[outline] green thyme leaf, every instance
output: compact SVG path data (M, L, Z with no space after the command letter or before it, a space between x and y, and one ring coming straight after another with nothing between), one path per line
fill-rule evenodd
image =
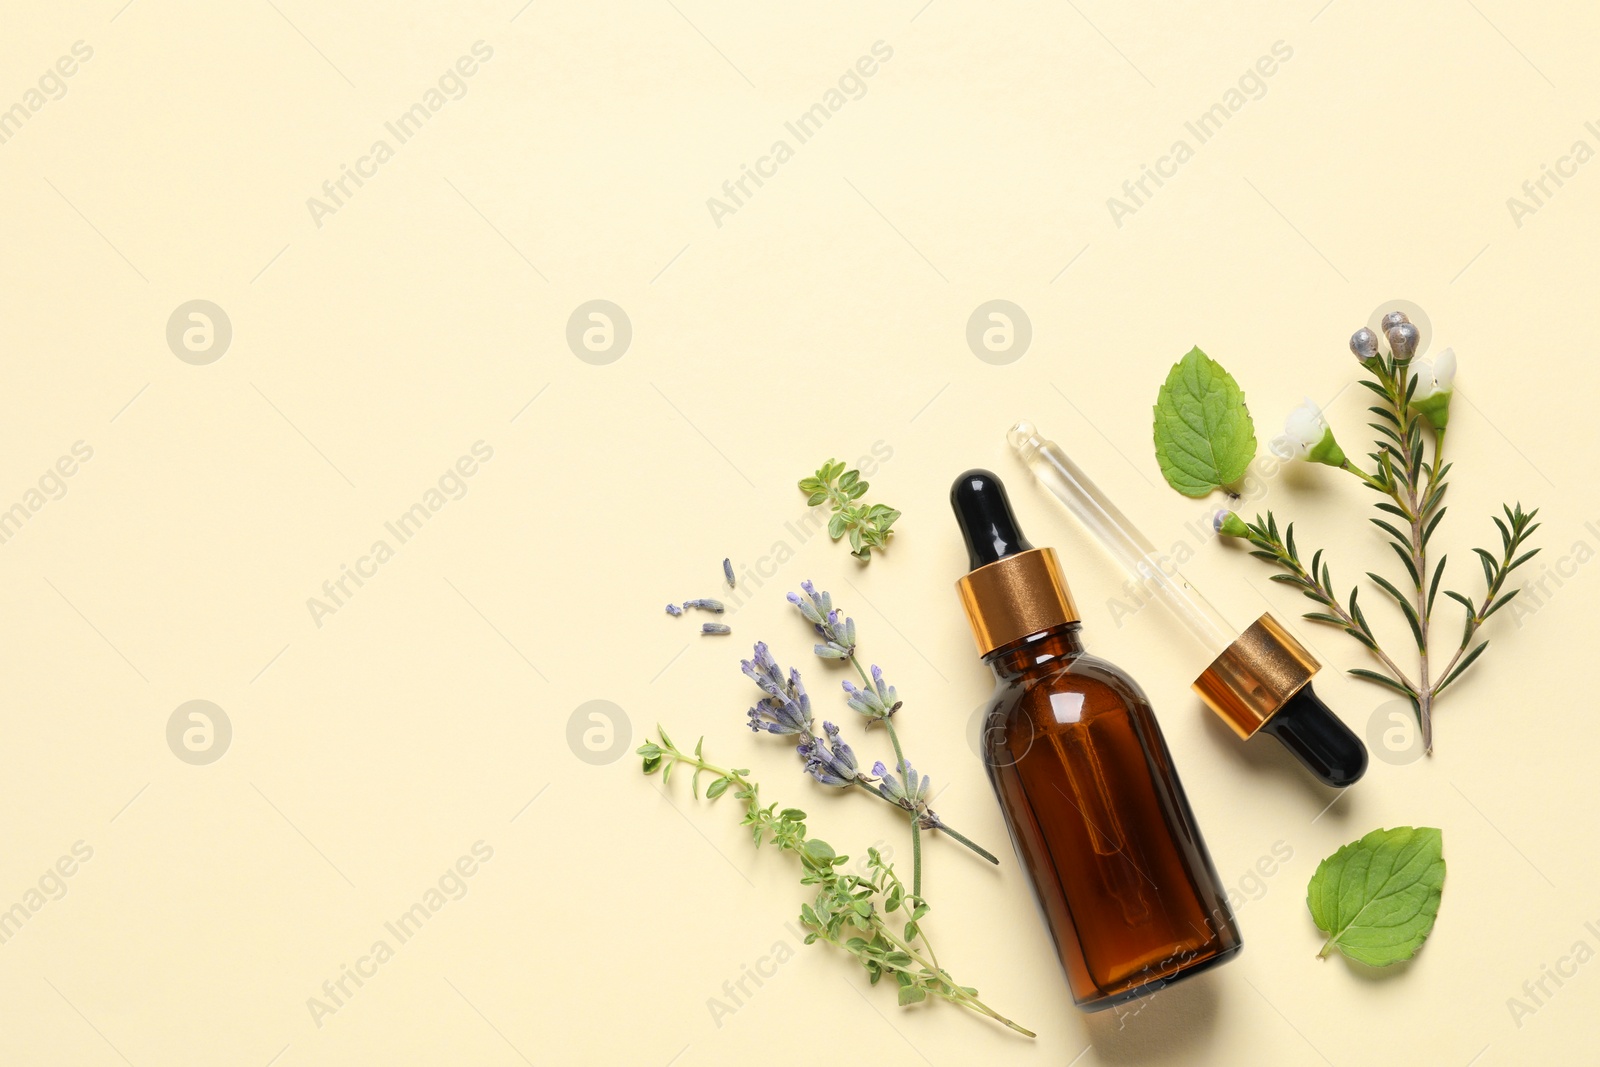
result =
M1344 846L1320 863L1308 887L1308 906L1317 927L1329 935L1319 955L1325 957L1336 948L1350 958L1378 968L1411 958L1431 932L1439 908L1446 867L1442 854L1442 831L1432 828L1397 827L1391 830L1374 830L1358 841Z
M1168 483L1180 493L1198 498L1242 478L1257 449L1253 425L1243 394L1232 375L1196 347L1175 364L1159 392L1154 409L1154 438L1157 460Z
M853 556L865 562L870 562L873 548L883 549L888 543L894 523L902 513L888 505L856 503L869 490L869 483L861 478L860 470L846 469L843 463L831 459L810 476L799 480L797 486L807 497L808 507L829 503L833 511L828 524L829 537L836 541L848 536Z

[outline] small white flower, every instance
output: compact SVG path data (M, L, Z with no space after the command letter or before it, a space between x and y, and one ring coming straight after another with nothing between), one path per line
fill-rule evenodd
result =
M1456 357L1452 348L1446 348L1438 353L1413 362L1411 369L1418 382L1412 399L1415 404L1439 394L1451 392L1457 367Z
M1328 427L1320 409L1312 400L1306 397L1300 405L1290 412L1285 421L1285 432L1269 441L1269 449L1280 458L1286 460L1306 458L1311 448L1320 442Z
M1456 358L1452 348L1446 348L1436 354L1414 362L1411 369L1416 379L1416 386L1409 407L1427 418L1437 430L1443 431L1448 423L1450 402L1453 392L1453 381L1456 370Z
M1267 447L1278 457L1285 460L1300 459L1340 467L1345 461L1345 456L1336 441L1319 407L1307 397L1300 405L1290 412L1285 421L1285 432L1273 438Z

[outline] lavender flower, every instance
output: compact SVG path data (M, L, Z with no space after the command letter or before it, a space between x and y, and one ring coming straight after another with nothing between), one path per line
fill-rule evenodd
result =
M925 829L941 828L944 824L928 806L931 780L925 775L919 779L916 770L907 762L903 760L896 764L901 778L889 772L882 762L875 763L871 773L878 778L878 792L887 799L906 810L916 814L919 827Z
M847 744L843 742L838 727L831 723L823 722L826 740L812 737L796 747L805 760L805 771L824 785L839 788L847 787L858 778L866 778L860 772L853 753Z
M722 565L724 576L727 584L729 588L735 588L736 584L734 569L729 558L724 558Z
M800 583L806 597L790 592L786 598L797 607L824 642L814 646L814 653L823 659L847 659L854 655L856 642L856 629L853 620L845 617L833 607L830 594L825 591L819 593L809 580Z
M701 629L702 635L726 635L731 633L731 627L725 624L717 623L703 623Z
M676 604L672 603L668 603L665 608L667 614L674 617L681 616L684 610Z
M724 606L720 601L708 598L686 600L682 605L683 610L700 609L720 614L724 612Z
M872 720L886 720L898 710L902 704L895 689L884 681L883 672L876 664L871 667L872 689L859 688L847 679L841 683L848 697L847 703L854 710Z
M767 695L747 712L751 731L801 736L806 741L813 739L811 706L798 671L791 668L786 678L764 641L754 645L754 659L741 661L742 671Z

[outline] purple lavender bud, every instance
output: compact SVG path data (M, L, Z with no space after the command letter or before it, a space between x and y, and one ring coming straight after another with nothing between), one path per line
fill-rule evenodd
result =
M725 558L722 562L723 571L726 582L729 588L734 588L736 584L734 570L729 558Z
M677 605L669 602L665 607L666 613L673 617L677 617L683 615L683 609Z
M731 627L725 624L717 623L703 623L700 632L704 635L724 635L731 634Z
M710 598L701 598L685 601L682 606L683 610L696 609L706 610L715 613L723 613L725 609L721 602Z

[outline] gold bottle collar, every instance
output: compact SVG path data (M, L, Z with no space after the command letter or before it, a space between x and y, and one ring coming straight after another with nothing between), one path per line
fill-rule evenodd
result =
M1006 557L973 570L957 581L956 587L979 650L980 657L1021 638L1080 618L1052 548L1037 548Z

